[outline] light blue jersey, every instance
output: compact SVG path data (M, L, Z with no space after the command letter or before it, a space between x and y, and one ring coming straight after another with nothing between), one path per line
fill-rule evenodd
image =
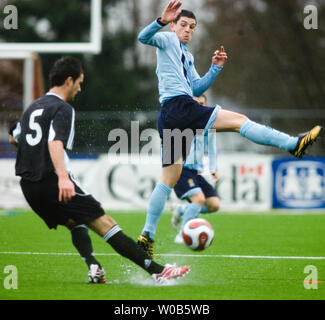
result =
M218 171L217 164L217 158L216 131L210 131L206 134L196 135L193 140L191 144L190 151L184 163L184 167L188 169L197 171L202 173L204 168L203 161L204 155L208 155L209 164L209 168L210 172L214 171Z
M194 59L192 55L188 50L186 44L181 43L177 36L174 32L158 32L163 26L156 21L154 21L140 32L138 37L139 41L145 44L157 47L157 64L156 73L158 78L159 96L160 105L162 105L168 100L179 95L199 96L205 92L213 83L222 67L212 64L208 72L201 78L197 72L194 65ZM186 58L183 65L182 58L183 53ZM185 75L183 67L187 70Z

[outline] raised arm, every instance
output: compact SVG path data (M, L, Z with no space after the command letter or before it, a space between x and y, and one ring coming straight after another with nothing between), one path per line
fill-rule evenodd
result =
M175 1L170 1L169 3L165 8L161 16L161 18L160 20L162 24L166 25L171 22L174 21L181 12L180 8L182 4L182 2L177 0L173 0Z
M138 38L138 39L141 43L149 45L154 46L161 49L165 47L167 40L166 36L162 33L156 33L161 29L162 29L164 25L163 25L157 20L156 20L146 27L139 33Z
M221 46L220 50L215 51L213 56L212 59L212 63L210 68L208 72L201 78L197 72L194 66L194 64L192 68L193 87L193 95L195 96L199 96L205 92L213 83L216 77L217 77L219 73L222 69L227 60L227 54L225 51L223 46Z
M217 66L213 64L212 64L208 72L201 78L197 72L194 66L193 67L193 72L192 70L193 78L193 95L195 96L199 96L203 94L206 90L208 90L213 83L216 78L221 70L222 70L222 67Z
M160 48L164 48L168 42L168 36L163 33L156 33L160 30L166 25L172 21L174 21L178 15L181 11L179 9L182 3L179 1L174 0L169 3L164 10L160 18L159 18L146 27L140 32L138 36L138 40L142 43Z

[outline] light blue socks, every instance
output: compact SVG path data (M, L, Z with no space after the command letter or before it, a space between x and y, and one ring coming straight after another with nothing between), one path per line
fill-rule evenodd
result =
M186 209L188 205L183 205L179 206L177 210L179 215L182 216L183 216ZM210 212L206 206L207 205L203 205L201 208L200 212L201 214L205 214L210 213Z
M200 213L205 214L210 213L207 207L205 206L207 205L203 205L201 208L201 209Z
M191 203L187 205L186 208L184 212L182 224L180 228L181 231L183 227L189 220L196 218L199 214L201 210L201 206L200 206L195 203Z
M146 221L142 233L147 232L149 233L149 237L154 240L156 230L160 217L163 212L165 204L169 195L170 195L172 189L162 183L157 183L157 184L153 191L151 195L147 212Z
M242 126L240 130L240 134L244 137L258 144L274 146L284 150L289 151L293 150L296 146L298 141L298 137L294 137L282 132L276 130L270 127L258 124L253 121L247 120Z

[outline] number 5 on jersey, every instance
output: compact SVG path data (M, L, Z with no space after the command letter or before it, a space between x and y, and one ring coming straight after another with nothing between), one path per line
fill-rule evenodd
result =
M37 109L31 113L29 121L29 128L37 133L36 134L33 138L33 135L31 134L26 134L26 140L29 145L34 146L38 144L41 141L42 137L42 131L41 127L35 120L35 118L41 116L43 113L44 109Z

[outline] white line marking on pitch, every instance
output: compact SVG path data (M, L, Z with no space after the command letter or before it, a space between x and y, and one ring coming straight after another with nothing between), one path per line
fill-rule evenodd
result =
M199 255L193 254L156 254L157 256L174 257L187 257L210 258L232 258L255 259L292 259L315 260L325 260L325 257L315 257L293 256L264 256L242 255L211 255L197 254ZM73 253L47 252L49 253L43 252L0 252L0 254L25 255L54 255L71 256L80 255L77 253ZM118 253L95 253L95 255L100 256L118 256Z

